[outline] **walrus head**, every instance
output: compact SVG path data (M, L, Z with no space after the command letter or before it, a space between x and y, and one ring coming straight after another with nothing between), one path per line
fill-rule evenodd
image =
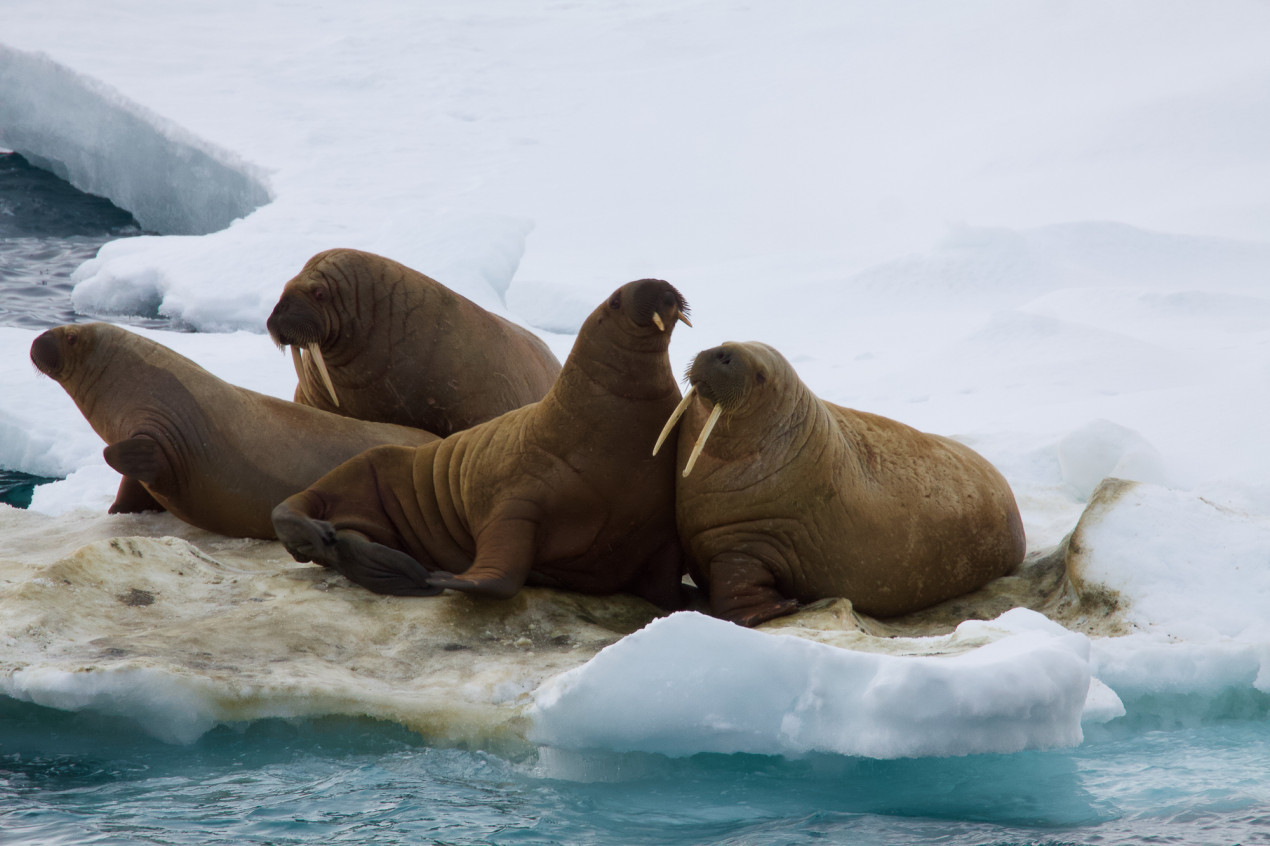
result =
M322 271L321 266L332 251L324 251L311 258L300 272L285 284L279 300L265 323L272 341L282 350L289 346L300 383L304 384L302 348L308 351L320 374L334 404L339 405L338 397L328 371L321 347L326 339L338 333L339 327L337 308L338 291L332 281Z
M609 299L608 306L610 310L623 312L634 326L640 328L654 327L659 333L664 333L678 320L691 327L691 323L687 316L689 309L681 293L670 283L656 279L642 279L624 285L615 291Z
M32 344L30 351L31 362L42 373L61 383L65 380L74 369L75 361L82 357L83 350L91 346L95 324L76 325L72 324L52 328L39 335Z
M759 342L740 343L730 342L701 352L696 356L687 373L689 388L665 425L653 449L654 456L696 395L713 406L681 474L686 478L691 472L719 418L725 413L731 416L762 411L767 404L761 395L771 395L772 376L782 369L788 369L788 363L774 348Z

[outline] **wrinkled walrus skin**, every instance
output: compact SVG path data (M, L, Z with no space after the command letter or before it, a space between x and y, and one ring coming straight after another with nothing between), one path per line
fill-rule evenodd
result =
M110 513L165 509L192 525L233 537L274 538L270 514L276 503L301 490L341 462L373 446L388 443L418 445L438 440L435 435L417 429L349 419L228 384L169 348L127 330L103 322L56 327L41 334L31 345L31 359L38 369L61 384L95 430L108 444L104 451L107 463L124 476Z
M381 446L338 467L307 490L286 500L273 513L278 536L297 560L325 564L376 593L429 596L447 588L493 597L510 597L526 583L597 594L625 591L669 609L679 606L683 556L674 523L674 454L651 457L647 446L681 396L666 353L675 320L686 320L684 299L670 284L657 280L642 280L626 284L588 317L554 386L541 401L417 449Z
M292 346L299 378L294 401L347 416L420 428L443 437L542 398L552 385L561 365L549 349L535 334L491 313L425 275L390 259L349 248L318 252L286 286L265 325L278 346Z
M970 591L1014 569L1024 559L1025 539L1020 515L1008 483L990 463L969 448L947 438L926 434L893 420L831 404L816 397L779 352L762 343L731 343L699 353L690 370L688 404L678 444L678 466L686 468L699 435L716 405L720 414L691 472L677 482L677 519L692 579L709 594L712 614L748 626L795 611L800 605L825 597L847 597L858 611L881 618L911 612Z

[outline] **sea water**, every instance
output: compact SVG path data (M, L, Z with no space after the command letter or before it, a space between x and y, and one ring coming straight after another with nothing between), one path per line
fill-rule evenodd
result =
M217 728L190 746L171 746L147 739L118 720L86 713L70 714L0 699L0 830L5 844L96 843L228 844L413 843L812 844L1032 844L1109 843L1249 844L1270 842L1270 798L1267 783L1270 744L1265 701L1255 719L1227 718L1164 730L1104 729L1073 750L928 759L875 760L820 756L792 759L744 755L664 756L596 754L559 760L549 755L506 757L479 750L450 748L389 723L343 719L259 722Z
M85 194L46 170L34 167L21 154L0 151L0 325L34 328L103 319L151 328L185 329L154 309L145 314L97 315L76 312L71 300L72 272L109 240L145 234L132 215L104 198Z
M1225 697L1203 694L1128 702L1129 715L1104 725L1087 726L1085 742L1075 749L961 757L882 760L816 755L794 759L746 755L668 756L458 747L444 738L423 737L391 722L348 719L264 720L216 727L188 746L152 740L131 721L87 711L65 712L0 697L0 844L610 843L615 844L865 844L1270 843L1270 696L1255 692ZM0 323L34 328L95 318L74 312L69 274L107 239L140 233L125 212L81 194L22 161L4 156L0 164ZM21 500L22 484L0 477L0 490ZM163 325L158 313L124 321Z

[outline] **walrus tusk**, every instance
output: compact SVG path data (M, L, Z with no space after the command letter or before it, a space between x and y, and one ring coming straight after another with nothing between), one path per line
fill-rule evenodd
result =
M695 390L695 386L690 385L683 397L668 419L661 432L652 450L652 455L656 456L659 450L670 433L683 414L691 399Z
M311 405L315 405L311 391L310 391L303 373L303 357L300 347L295 345L290 345L291 354L298 380L298 390L303 397L306 404Z
M300 383L303 384L304 380L302 358L302 354L300 348L295 345L290 345L291 354L297 377Z
M652 319L654 323L661 332L665 332L666 328L664 323L661 317L658 313L654 312L652 315Z
M710 434L721 414L722 407L716 403L695 444L683 471L682 475L685 479L690 473L703 449Z
M689 319L685 316L683 312L679 312L676 318L692 329L692 325Z
M339 407L339 401L332 381L326 366L319 346L317 342L311 342L307 348L309 352L316 364L321 376L335 406Z

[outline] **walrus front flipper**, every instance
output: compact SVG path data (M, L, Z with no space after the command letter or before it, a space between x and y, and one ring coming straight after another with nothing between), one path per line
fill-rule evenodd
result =
M351 530L336 531L335 547L337 559L334 568L351 581L379 594L401 596L430 596L440 594L443 588L430 584L431 572L408 554L369 540Z
M715 557L711 562L709 594L712 614L743 626L751 627L768 620L793 613L799 609L798 601L784 596L777 590L775 577L770 569L758 559L741 553L731 553Z
M148 511L157 511L161 512L166 510L138 480L125 476L121 481L115 500L109 508L107 513L114 514L138 513Z
M158 442L148 437L133 437L107 446L102 452L107 464L113 469L125 476L147 484L153 484L166 466L166 460Z
M524 584L533 562L534 540L537 528L536 521L522 517L495 520L476 539L476 556L472 566L459 575L438 571L431 574L428 583L440 589L450 589L493 598L505 599L515 595Z

